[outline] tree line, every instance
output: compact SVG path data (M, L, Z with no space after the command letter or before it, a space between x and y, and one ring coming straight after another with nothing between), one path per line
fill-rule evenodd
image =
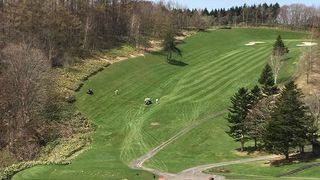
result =
M239 89L231 99L231 105L229 109L229 113L227 119L229 123L229 129L227 132L234 140L241 143L241 151L243 151L245 143L250 140L254 140L254 145L256 149L260 148L272 153L285 155L286 159L289 159L289 155L292 150L298 147L300 152L304 153L304 147L317 141L319 126L319 117L317 113L314 113L313 107L306 105L302 91L297 86L292 80L281 89L277 88L277 79L274 72L279 70L281 66L281 61L289 51L279 35L274 45L272 56L270 62L279 61L276 66L267 64L264 68L259 79L259 85L250 90L244 87Z
M212 25L219 26L229 25L236 26L261 25L274 25L276 22L276 20L280 10L280 6L278 3L272 4L263 3L263 4L249 6L249 5L245 4L242 6L238 6L232 7L228 9L223 8L221 9L215 9L210 11L210 12L206 9L204 9L203 14L212 17Z
M309 29L313 27L319 27L320 9L312 6L307 6L303 4L294 4L281 6L277 3L272 4L262 3L264 4L253 5L249 5L245 4L241 6L235 6L227 9L223 8L219 9L214 9L210 11L206 8L202 10L193 9L186 11L191 14L200 11L204 16L208 17L208 24L215 26L283 26L292 28L297 29Z
M42 0L20 1L10 1L0 0L0 18L1 22L0 31L0 42L3 44L9 42L19 42L24 41L28 42L32 41L34 47L41 49L50 61L52 66L62 66L68 62L70 56L83 56L89 51L94 50L107 49L115 46L121 43L131 43L137 47L142 46L148 46L148 41L151 37L162 38L168 30L173 31L190 25L189 17L182 11L174 10L168 5L163 3L155 4L147 1L129 0L85 0L81 1L75 0Z

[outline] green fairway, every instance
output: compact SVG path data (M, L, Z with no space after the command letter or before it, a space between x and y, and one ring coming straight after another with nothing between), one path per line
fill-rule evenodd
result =
M312 164L317 163L319 163L319 160L312 160L314 161L307 162L303 162L289 165L275 166L270 166L264 163L267 161L261 161L249 163L235 165L225 166L220 168L220 169L224 169L224 170L229 172L227 173L216 173L214 174L219 174L224 176L228 178L229 179L242 179L244 180L249 178L250 179L252 178L261 180L264 179L310 179L314 178L315 179L320 178L319 171L319 167L314 167L294 174L287 176L276 177L295 169L303 166Z
M292 175L290 176L305 177L316 178L320 179L320 167L318 166L316 167L314 167ZM319 160L318 161L319 163Z
M166 55L161 53L153 53L145 56L114 64L87 81L77 96L76 107L97 125L97 129L93 137L91 148L80 155L70 165L60 166L56 165L48 166L39 166L25 170L15 175L13 179L152 179L153 175L145 172L130 170L128 163L169 138L185 127L208 116L226 110L230 98L239 87L243 86L250 87L256 83L261 71L271 54L272 45L279 33L290 50L288 58L284 63L281 74L280 81L286 80L295 72L295 65L299 57L300 49L295 46L304 38L305 34L297 32L287 32L269 29L233 29L231 30L217 30L199 33L187 39L179 46L183 52L183 57L175 57L180 60L187 64L182 66L171 65L166 62ZM241 158L234 150L240 146L225 134L227 126L223 115L204 122L196 128L163 150L145 165L172 172L176 172L197 165ZM146 97L151 97L155 103L156 97L160 99L159 103L146 107L143 103ZM266 43L252 46L244 46L251 41L262 41ZM85 93L88 88L94 89L94 95L90 96ZM114 91L119 89L119 95L115 95Z

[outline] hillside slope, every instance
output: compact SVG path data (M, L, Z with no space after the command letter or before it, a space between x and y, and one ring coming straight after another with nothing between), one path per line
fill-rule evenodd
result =
M13 179L132 179L148 179L153 178L152 174L131 170L126 166L129 162L172 136L182 128L213 113L222 111L227 108L230 96L241 86L249 87L257 83L258 76L266 63L271 53L272 45L277 35L281 34L290 49L289 59L284 64L280 81L286 80L293 74L300 50L295 45L304 37L304 33L289 32L267 29L231 29L199 33L187 39L180 46L183 52L183 56L176 59L185 62L178 65L171 65L166 62L166 55L160 52L113 64L87 82L77 96L77 108L97 125L97 130L93 137L92 147L77 158L68 166L38 166L18 173ZM207 162L217 162L241 157L234 152L239 145L225 134L226 124L224 118L220 117L207 121L162 151L151 161L147 165L174 172ZM147 107L142 103L147 96L153 99L160 98L159 103ZM245 44L252 41L262 41L266 43L252 46L245 46ZM94 89L94 96L86 95L86 90L90 88ZM119 90L119 95L115 95L114 90Z

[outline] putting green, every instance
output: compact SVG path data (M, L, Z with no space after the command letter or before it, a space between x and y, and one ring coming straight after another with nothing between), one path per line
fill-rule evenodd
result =
M131 161L172 136L185 127L213 113L222 111L227 108L230 96L241 86L250 87L255 84L263 67L266 63L271 53L272 45L279 33L291 50L283 66L280 81L286 80L294 73L295 64L299 57L300 49L296 46L306 34L297 32L288 32L270 29L233 29L231 30L219 30L199 33L187 39L179 46L183 52L183 57L175 57L184 62L178 65L171 65L166 62L166 55L161 53L154 53L114 64L87 81L77 97L76 107L97 125L97 129L93 137L91 148L80 155L70 165L62 166L55 165L47 166L39 166L25 170L15 175L13 179L151 179L154 175L144 172L132 170L126 165ZM174 172L203 163L221 161L240 157L234 151L239 145L233 141L224 133L226 126L225 119L221 116L205 122L189 133L166 148L147 163L147 165ZM147 107L142 103L147 96L153 99L160 98L159 103ZM266 43L252 46L244 46L250 41L261 41ZM94 89L94 95L90 96L85 93L88 88ZM119 89L119 96L114 93L115 89Z

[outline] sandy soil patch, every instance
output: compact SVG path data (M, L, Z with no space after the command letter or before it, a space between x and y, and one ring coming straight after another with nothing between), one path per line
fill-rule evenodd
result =
M318 43L312 42L302 42L301 44L297 44L298 47L307 47L314 46L318 45Z
M248 46L252 46L258 44L263 44L266 42L257 41L254 41L250 42L244 45Z
M189 37L195 34L195 32L193 31L185 31L187 32L182 32L182 35L180 36L176 36L176 38L175 36L176 40L180 40L181 41L188 37Z
M108 62L111 64L132 58L141 57L145 56L145 53L150 52L154 52L161 51L162 49L162 40L150 40L149 42L150 46L147 48L141 48L138 50L129 54L130 55L125 56L121 56L113 58L107 57L100 57L100 59ZM185 38L189 37L195 34L195 32L191 31L184 31L186 32L182 32L180 36L177 36L175 37L178 42L182 42Z

